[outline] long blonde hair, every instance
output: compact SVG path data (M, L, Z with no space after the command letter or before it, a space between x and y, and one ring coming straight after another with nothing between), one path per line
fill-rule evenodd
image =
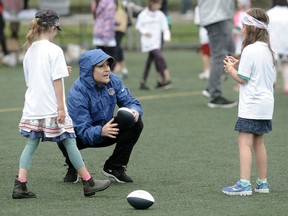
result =
M26 36L26 41L23 46L23 51L25 54L33 42L37 40L38 37L41 33L49 31L50 27L48 26L43 26L39 24L39 20L40 19L36 18L31 21L28 32Z

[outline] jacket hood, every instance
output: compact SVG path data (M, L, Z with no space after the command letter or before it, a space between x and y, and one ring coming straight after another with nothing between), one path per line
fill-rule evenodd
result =
M80 78L88 88L93 88L96 84L96 83L93 77L94 66L99 63L105 60L108 60L110 65L112 65L114 62L114 58L107 54L103 51L100 49L92 49L94 50L89 50L85 52L80 56L79 60L79 64Z

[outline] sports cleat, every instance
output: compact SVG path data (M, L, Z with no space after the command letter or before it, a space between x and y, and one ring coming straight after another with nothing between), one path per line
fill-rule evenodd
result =
M69 166L67 169L67 172L64 178L64 182L69 183L77 183L79 179L79 176L77 171L73 166Z
M26 186L26 183L28 182L22 182L24 183L20 182L16 177L14 187L12 194L12 198L15 199L32 198L36 198L36 194L31 191L28 190Z
M227 99L220 96L212 100L208 103L208 107L213 108L231 108L237 106L238 103L236 102L227 100Z
M118 183L128 183L133 182L133 179L125 173L125 168L122 168L114 170L109 169L105 168L103 168L102 173L104 176L115 179Z
M262 193L269 193L269 189L270 189L269 185L267 181L263 182L260 182L256 181L256 183L255 192Z
M224 194L229 195L239 195L241 196L252 195L252 188L251 184L250 184L246 186L242 186L242 185L239 180L235 185L228 187L223 188L222 191Z
M96 192L102 191L106 189L110 186L111 182L110 180L95 180L91 177L88 181L85 181L82 179L84 195L85 196L87 197L95 195Z

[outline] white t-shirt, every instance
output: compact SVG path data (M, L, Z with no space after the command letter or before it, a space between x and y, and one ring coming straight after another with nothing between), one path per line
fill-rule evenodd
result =
M277 54L281 54L288 55L288 7L284 6L276 6L267 11L267 13L270 21L268 27L268 32L269 30L271 44L273 51Z
M267 44L263 42L256 42L253 44L251 44L244 48L242 53L240 62L238 70L238 76L243 78L248 81L244 84L240 84L239 100L238 113L238 117L250 119L263 120L267 120L272 119L274 106L274 90L273 86L275 81L275 77L276 71L273 62L272 55L269 49Z
M160 49L161 48L162 38L162 33L163 31L163 35L164 41L170 41L171 37L167 19L163 12L159 10L155 11L151 11L147 8L146 8L138 15L135 28L141 33L141 48L142 52L148 52L156 49ZM148 32L152 35L149 37L144 34Z
M22 119L40 119L54 117L58 116L58 111L57 113L58 106L54 88L53 81L58 79L63 78L69 76L67 67L62 49L58 46L52 43L47 40L41 40L33 43L25 54L23 62L23 66L25 79L27 87L28 87L25 94L25 102L23 112ZM64 80L62 79L63 87L63 94L65 110L66 110L64 84Z

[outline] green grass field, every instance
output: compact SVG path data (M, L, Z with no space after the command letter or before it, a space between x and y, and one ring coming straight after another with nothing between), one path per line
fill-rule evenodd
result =
M268 177L271 187L271 193L266 195L254 194L248 197L233 197L222 194L222 187L234 184L239 179L239 168L237 138L237 133L233 130L237 115L237 108L227 109L211 109L207 107L207 99L201 96L201 90L205 87L206 81L199 81L197 77L201 70L201 60L199 55L193 51L169 50L163 50L173 79L174 88L168 91L153 90L148 92L138 90L139 82L143 69L146 55L136 52L126 52L127 64L129 68L129 78L123 81L131 91L142 103L144 110L143 120L145 125L142 135L133 152L128 169L128 173L135 181L131 184L119 184L113 183L109 189L98 193L93 198L84 198L82 190L82 183L72 184L63 184L62 179L65 174L64 160L60 152L54 143L45 142L40 144L34 156L27 186L37 194L37 199L17 200L12 200L11 195L15 176L18 170L18 161L26 140L18 132L18 125L24 100L25 85L21 66L14 68L0 67L0 138L0 170L1 174L0 187L0 215L6 216L27 215L74 215L125 216L129 215L170 216L186 216L195 215L199 216L230 215L287 215L287 198L288 186L286 186L287 172L287 123L288 115L287 111L288 99L282 92L282 84L280 74L275 93L275 108L273 124L273 131L265 137L268 154ZM100 172L104 162L111 152L113 147L99 149L85 150L81 151L88 168L95 178L105 179ZM149 210L135 210L126 202L126 197L132 190L141 189L149 191L155 197L155 203ZM235 83L231 78L223 82L223 95L230 99L238 100L238 93L232 90ZM65 80L67 91L78 74L78 69L75 64L73 74ZM149 86L153 87L156 83L156 76L153 68L149 78ZM255 163L253 164L252 183L257 179Z

